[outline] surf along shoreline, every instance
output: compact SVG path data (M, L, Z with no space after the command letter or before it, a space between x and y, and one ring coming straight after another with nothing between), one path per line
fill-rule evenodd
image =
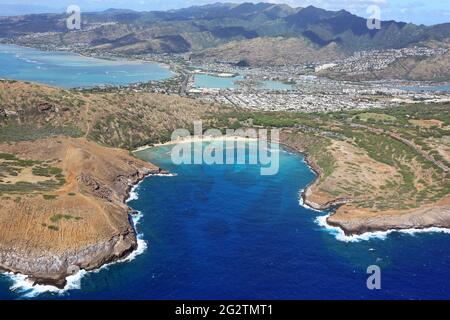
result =
M11 270L0 268L1 273L13 281L11 289L19 293L23 293L23 297L31 298L44 293L55 293L60 295L72 289L78 289L82 286L80 282L84 275L91 272L97 272L111 265L132 260L138 255L144 252L147 246L143 239L139 239L140 235L137 230L137 225L141 217L141 213L130 206L129 202L138 198L136 190L144 180L153 176L174 176L169 171L159 168L152 170L143 170L141 175L136 177L128 184L123 196L122 201L128 208L128 220L136 238L136 244L119 256L112 256L101 264L87 269L81 269L71 275L61 275L62 277L58 279L43 278L34 276L31 274L25 274ZM192 142L222 140L221 138L208 137L203 139L195 138L191 139L171 141L150 146L145 146L132 151L133 154L149 148L186 142ZM224 140L243 141L247 141L256 140L234 136Z
M128 208L128 220L130 225L134 232L136 239L136 245L119 256L113 256L108 260L97 266L89 269L81 269L71 275L65 276L61 279L54 280L45 278L34 277L33 275L27 275L17 272L0 268L0 272L5 276L9 278L13 283L10 289L20 294L25 298L32 298L44 293L52 293L62 295L70 290L81 289L81 281L84 276L89 273L96 273L113 265L119 263L129 262L133 260L147 249L147 245L146 241L142 239L143 234L139 233L137 229L139 222L142 217L142 213L134 209L128 205L129 202L138 198L136 190L144 180L153 176L165 176L169 177L174 175L165 170L160 168L143 173L141 177L138 177L128 185L123 198L123 202Z
M304 150L298 150L294 147L290 146L286 144L280 143L302 154L307 164L310 168L317 176L315 180L309 184L301 194L302 199L304 204L313 209L321 211L333 211L326 220L327 225L331 228L340 228L346 236L356 236L376 232L388 232L406 230L423 230L433 228L438 228L447 230L448 224L439 225L435 223L425 223L419 224L413 228L405 227L397 227L391 223L390 226L371 226L367 228L360 227L359 229L349 228L335 219L334 214L343 206L350 202L349 199L342 198L323 204L319 204L315 203L309 199L308 194L312 188L322 176L321 170ZM132 62L152 62L169 69L173 74L172 76L176 75L177 71L173 70L172 66L161 62L153 61L135 57L114 54L107 57L102 55L92 54L75 50L68 51L66 50L44 50L38 46L25 46L20 44L4 42L0 42L1 44L10 45L26 48L30 48L42 51L57 52L69 52L83 57L107 60L118 61L124 60ZM156 147L176 143L181 141L177 141L145 146L133 151L136 152L152 147ZM190 139L183 142L195 142L196 140ZM203 137L202 141L206 141Z
M450 233L450 229L443 226L426 224L412 227L403 227L382 226L378 228L361 228L354 230L347 229L340 221L333 221L334 216L340 208L351 202L351 198L339 197L334 200L321 204L316 203L310 200L308 195L312 194L312 189L320 180L323 176L323 172L321 168L307 151L284 142L282 138L278 142L285 150L300 154L303 158L305 163L316 176L303 190L300 190L300 199L299 204L304 207L313 211L324 213L326 215L316 217L316 224L322 227L335 236L337 240L346 241L362 241L374 238L384 238L388 235L394 232L400 232L409 234L429 232L437 232ZM144 151L149 148L163 146L172 145L178 143L213 142L214 141L257 141L258 139L239 136L199 137L190 137L141 147L132 152Z
M48 281L48 279L38 279L18 273L5 272L16 284L11 287L19 290L31 292L30 297L46 292L50 292L62 294L69 290L76 289L80 289L80 281L84 275L90 272L97 272L113 264L130 261L136 256L144 252L146 248L145 240L139 238L140 235L137 230L137 226L141 213L135 210L127 204L131 201L137 199L138 195L135 192L141 183L146 179L156 175L173 176L169 171L158 168L159 169L149 171L128 185L122 202L129 208L129 218L130 224L134 231L137 239L136 246L131 250L120 257L115 258L89 270L82 269L76 274L66 277L63 285L59 282ZM337 240L341 241L352 242L370 240L374 238L383 239L392 232L403 232L408 234L430 232L441 232L450 233L450 229L429 226L421 228L392 228L385 230L374 230L369 232L355 233L349 232L343 228L338 224L330 223L329 219L339 208L347 203L347 199L339 199L327 203L323 205L316 204L308 199L307 193L320 179L323 173L321 169L306 151L297 148L288 144L278 141L278 142L287 152L294 152L301 155L305 163L316 176L303 190L300 190L300 198L299 205L317 212L326 213L326 215L316 216L315 223L324 228L324 230L334 235ZM256 141L256 138L249 138L237 136L207 137L202 138L196 137L192 137L150 145L143 146L132 151L133 154L151 148L176 144L179 143L187 143L221 141ZM16 283L22 282L22 288ZM141 239L143 243L138 243Z
M320 180L323 175L321 168L306 150L300 149L287 143L280 142L280 144L289 149L302 155L306 164L315 175L315 179L308 184L303 190L300 190L299 198L299 204L304 207L313 211L325 213L325 215L316 217L315 222L335 237L338 241L350 242L367 241L373 239L384 239L390 234L397 232L408 234L425 233L446 233L450 234L450 229L446 226L437 225L426 223L422 225L419 224L412 227L381 226L377 228L373 228L369 226L365 228L347 229L344 225L345 221L333 221L335 215L340 208L351 202L350 198L341 197L323 204L318 204L310 200L308 196L312 194L312 189Z

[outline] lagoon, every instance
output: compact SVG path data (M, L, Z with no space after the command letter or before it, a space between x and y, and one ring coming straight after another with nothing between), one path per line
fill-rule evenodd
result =
M399 88L406 91L415 92L450 92L450 85L437 85L433 86L407 86L401 87Z
M197 88L216 89L234 89L239 87L236 81L244 80L242 76L228 77L223 77L215 76L207 74L195 74L194 77L195 85Z
M140 82L156 81L166 79L172 77L172 72L166 67L157 63L149 62L121 60L110 60L93 58L67 52L52 51L40 51L35 49L11 45L0 44L0 78L35 82L63 88L88 87L107 85L125 85Z
M244 80L244 76L241 75L233 77L222 77L213 75L205 74L194 74L194 81L196 88L209 89L240 89L239 81ZM254 89L265 90L293 90L293 85L274 80L265 80L254 86Z

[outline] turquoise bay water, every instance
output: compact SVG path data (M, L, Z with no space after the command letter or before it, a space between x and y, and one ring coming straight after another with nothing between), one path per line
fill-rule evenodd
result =
M280 172L274 176L260 176L260 167L256 165L173 165L170 158L170 145L140 152L139 156L177 174L173 177L153 176L143 181L135 192L140 196L128 204L143 214L137 229L149 247L131 262L115 264L95 273L89 273L81 279L81 289L70 289L62 295L42 294L36 298L81 299L283 299L316 298L389 299L450 298L450 235L440 233L411 235L396 232L386 238L359 242L344 242L336 240L335 236L314 221L325 214L309 210L299 205L299 192L316 177L304 162L301 155L284 150L280 151ZM382 291L369 291L366 286L366 268L374 263L382 269ZM19 288L15 293L9 290L13 282L3 275L0 279L0 299L15 299L24 297Z
M171 70L157 63L134 61L97 59L66 52L49 52L11 45L0 44L0 78L28 81L41 83L64 88L83 87L91 87L101 85L124 85L133 83L167 79L172 76Z
M417 86L409 86L401 87L400 89L413 92L450 92L450 85L438 85L434 86L425 86L421 87Z
M240 87L235 81L243 80L243 76L229 77L223 77L215 76L207 74L195 74L194 77L195 85L197 88L218 89L232 89Z

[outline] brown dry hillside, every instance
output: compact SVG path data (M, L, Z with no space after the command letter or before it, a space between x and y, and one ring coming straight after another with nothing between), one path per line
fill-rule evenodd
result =
M250 123L256 127L280 127L282 142L307 155L308 161L318 173L318 178L303 194L305 203L320 209L339 204L338 210L328 219L328 223L341 227L347 234L357 234L369 231L402 228L450 227L449 141L450 131L449 104L415 104L380 110L309 114L290 112L260 112L227 108L180 97L144 93L120 92L101 93L70 91L12 81L0 81L0 268L30 275L42 282L63 285L65 276L74 268L91 269L126 255L137 246L136 236L129 219L129 209L124 203L129 187L157 168L134 157L127 150L110 148L103 145L130 148L167 139L174 128L191 128L193 120L204 119L207 126L216 126L221 129L247 127Z
M318 209L323 209L338 206L337 210L327 219L328 223L340 227L348 234L359 234L372 231L383 231L393 229L440 227L448 228L450 224L450 203L449 164L446 159L449 131L445 129L449 119L450 105L411 106L374 113L342 114L334 116L321 115L325 121L322 128L323 132L330 131L324 136L320 131L313 137L299 131L284 132L281 136L283 142L301 152L306 152L309 162L318 174L318 179L304 191L303 198L306 204ZM323 120L317 119L316 126ZM417 119L410 121L409 116ZM374 118L382 119L377 123ZM421 125L412 126L411 122ZM384 126L382 130L376 126Z
M222 109L217 106L186 98L148 93L94 93L63 90L46 86L13 81L0 81L0 112L0 133L0 141L15 141L35 139L63 134L75 137L84 136L102 144L129 149L145 144L167 140L173 130L177 128L192 128L193 121L203 119L208 123L211 113L219 113Z
M125 256L137 247L136 235L129 219L129 209L124 202L131 186L153 172L160 173L159 168L133 157L127 150L110 148L105 145L129 148L166 139L174 128L190 128L194 120L209 119L212 113L220 111L218 107L183 98L143 93L91 93L57 89L45 86L14 81L0 81L0 268L28 275L37 282L63 286L67 275L78 268L90 270Z
M27 141L11 144L0 144L0 189L1 199L0 222L0 268L31 275L35 279L42 282L63 285L65 276L69 275L73 268L94 269L109 261L113 261L128 254L137 247L136 235L128 219L129 208L124 204L130 186L151 172L159 170L152 165L130 156L127 151L102 147L83 138L56 137L34 141ZM11 177L19 181L12 183L8 183Z

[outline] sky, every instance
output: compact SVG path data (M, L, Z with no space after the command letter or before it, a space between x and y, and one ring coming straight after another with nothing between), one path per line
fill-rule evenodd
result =
M310 5L326 9L335 10L345 9L362 17L368 17L367 9L369 5L378 5L381 10L381 16L382 20L393 20L430 25L440 23L450 22L450 6L448 0L260 0L265 2L280 3L285 3L295 7L304 7ZM14 15L31 13L54 12L63 12L67 6L74 4L79 6L82 11L98 11L110 8L124 8L142 11L157 10L166 10L218 2L219 0L57 0L40 0L31 5L29 0L0 0L0 16L5 15ZM248 2L251 0L221 0L219 1L236 3L243 2Z

